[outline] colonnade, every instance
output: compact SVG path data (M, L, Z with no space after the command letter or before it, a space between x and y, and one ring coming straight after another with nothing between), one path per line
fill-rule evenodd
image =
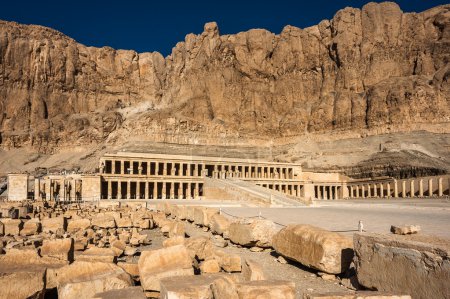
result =
M294 175L293 167L277 165L255 165L239 163L228 163L214 162L210 163L198 162L179 162L131 160L101 160L99 170L101 174L139 175L146 176L168 176L191 177L200 177L205 176L219 179L234 178L243 178L241 179L252 178L293 179Z
M314 187L314 191L315 195L314 197L320 200L334 200L339 199L343 197L341 193L342 186L332 185L316 185Z
M356 183L348 185L349 198L370 198L374 197L381 198L387 198L392 197L396 198L417 197L435 197L450 196L450 177L446 176L441 177L432 177L395 180L386 181L361 183Z
M35 179L34 196L35 199L57 201L77 201L81 200L82 180L80 179L73 179L69 178L63 179L54 179L48 178L46 179Z
M165 180L162 181L130 179L109 179L101 183L101 199L197 199L203 197L203 181L187 181Z
M256 185L278 191L291 196L300 197L304 197L305 195L304 185L287 183L256 183Z

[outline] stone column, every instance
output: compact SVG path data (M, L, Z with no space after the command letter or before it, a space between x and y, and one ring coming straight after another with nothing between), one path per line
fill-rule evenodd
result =
M442 178L438 178L438 196L441 197L443 196L443 180Z
M353 198L354 196L354 190L353 185L350 185L350 196L348 197Z
M410 197L415 197L415 191L414 180L412 180L414 179L410 180Z
M432 179L429 179L429 185L428 194L430 197L433 196L433 183Z
M166 199L167 198L166 195L166 183L164 180L162 183L162 199Z
M111 168L112 166L111 170L112 168L112 174L115 174L116 172L116 163L115 162L117 161L113 160L112 159L111 166L112 164Z
M167 176L167 162L164 162L163 165L163 175L166 176Z
M379 184L380 192L380 197L383 198L384 196L384 188L383 183L381 183Z
M137 181L136 184L136 199L140 199L140 181Z
M129 179L127 182L127 195L126 199L130 199L131 197L131 183Z
M138 174L141 175L142 175L142 169L143 171L142 162L140 161L138 161Z
M195 183L194 196L195 199L198 199L199 197L199 183L197 183L199 182Z
M369 184L367 184L367 192L368 190L367 195L368 198L372 197L371 190L371 185Z
M213 178L216 178L217 180L218 176L218 165L216 165L218 164L214 165Z
M191 188L191 182L189 182L187 187L187 191L186 198L188 199L192 199L191 192L192 191Z
M387 196L385 197L390 198L391 196L391 187L390 183L387 183L386 188L386 190Z
M122 199L122 191L121 186L122 188L121 183L121 182L119 179L118 183L118 187L117 190L118 194L117 195L117 199Z
M321 186L317 186L319 185L315 186L317 187L317 199L320 199L318 200L322 199Z
M423 197L424 195L423 183L423 179L420 179L419 182L419 197Z
M323 190L323 198L324 200L328 200L328 193L327 188L326 186L322 186Z
M150 176L151 174L151 162L150 161L145 163L147 163L147 176ZM147 195L146 197L148 197Z
M107 183L107 199L112 199L112 184L111 180L108 180Z
M173 181L171 182L170 195L170 199L175 199L175 185Z
M173 176L177 175L176 174L176 163L170 163L171 165L171 171L170 175Z
M178 199L183 199L183 190L182 185L183 187L183 183L180 182L178 186Z
M363 185L361 185L361 190L362 196L360 197L365 198L365 186Z
M150 195L149 196L150 188L150 184L147 180L145 183L145 190L144 199L149 199Z
M126 174L126 172L124 168L125 168L124 163L126 161L122 160L120 162L120 170L119 174Z
M377 195L378 191L377 188L377 184L375 184L377 183L373 184L373 197L378 197L378 193Z
M155 181L154 183L153 194L153 199L157 199L158 197L158 182Z
M397 198L398 198L398 181L396 180L395 179L393 183L394 185L394 197Z
M195 163L194 166L194 176L198 177L199 175L199 169L198 165L199 167L198 163Z
M402 183L402 190L401 195L402 193L402 198L405 198L406 196L406 180L403 180Z
M159 171L159 162L155 162L155 175L158 175Z

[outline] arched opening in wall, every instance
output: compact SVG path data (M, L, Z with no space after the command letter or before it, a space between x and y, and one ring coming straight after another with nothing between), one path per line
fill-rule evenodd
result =
M118 189L118 182L113 181L111 184L111 194L112 192L111 197L113 199L117 199L118 197L118 193L117 195Z

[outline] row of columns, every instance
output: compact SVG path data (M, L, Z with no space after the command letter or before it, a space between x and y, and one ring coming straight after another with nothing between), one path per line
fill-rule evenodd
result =
M102 199L185 199L200 198L203 194L203 183L199 182L153 181L143 181L121 180L116 181L110 180L106 180L106 188L102 188ZM135 187L132 193L132 185ZM113 183L115 187L113 191Z
M417 179L403 180L399 181L394 179L392 182L385 182L364 184L352 185L349 186L349 197L352 198L381 197L403 197L401 198L410 197L430 197L434 196L443 197L445 192L450 196L450 178L448 178L447 189L444 185L444 177L439 178ZM434 187L437 186L437 189Z
M315 188L315 198L319 199L320 200L336 200L342 198L342 196L340 193L342 187L341 186L333 185L316 185Z
M304 189L302 185L296 184L286 184L280 183L270 184L262 183L258 183L257 185L274 190L278 191L291 196L299 197L303 197L304 195Z
M289 179L293 179L293 167L287 167L264 166L242 165L215 164L207 165L203 163L160 162L156 161L143 161L105 160L100 162L100 173L111 174L136 174L140 175L185 176L209 176L215 178L222 179L235 177L240 178L262 178ZM118 161L120 166L116 167Z
M81 179L35 179L34 198L39 200L56 201L77 201L81 200L81 193L82 183Z

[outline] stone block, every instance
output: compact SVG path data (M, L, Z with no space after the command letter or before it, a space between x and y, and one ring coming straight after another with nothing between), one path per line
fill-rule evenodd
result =
M96 226L102 228L116 228L116 223L114 217L110 215L100 215L93 218L92 217L91 224L92 226Z
M46 233L55 233L59 230L61 230L66 231L67 227L67 218L65 217L57 217L53 218L46 218L42 219L41 223L42 225L42 231Z
M355 293L341 292L330 292L322 293L304 294L303 299L411 299L411 296L407 295L394 295L390 293L373 291L359 291Z
M40 253L42 257L46 257L58 259L63 261L67 261L72 262L74 257L74 240L71 238L64 238L66 239L44 240Z
M108 248L91 247L86 250L80 254L75 255L75 261L98 262L111 263L115 262L116 258L115 252L112 249Z
M208 275L200 275L184 277L175 277L165 278L161 280L161 294L160 298L169 299L181 298L200 299L214 299L213 293L211 287L215 281L221 279L224 274L210 274Z
M212 232L227 237L229 236L229 228L231 224L230 220L224 216L219 214L216 214L211 217L210 228Z
M256 281L252 281L238 284L236 286L237 293L239 298L251 299L270 298L296 299L295 285L294 282L289 281L271 280L260 280Z
M116 218L115 220L118 228L126 228L133 227L133 224L131 218Z
M233 272L241 272L242 267L241 260L240 256L236 254L231 254L223 252L225 251L219 250L215 250L212 257L218 261L221 268L225 271L230 273Z
M75 219L68 222L67 231L71 233L78 232L76 231L84 230L88 229L91 225L91 221L88 219Z
M140 286L137 286L133 287L126 287L128 288L110 290L103 292L95 294L93 298L96 299L124 299L122 298L131 299L145 299L147 298L144 293L141 287Z
M209 259L211 260L206 260L201 263L199 267L202 274L203 273L209 274L213 273L217 273L220 272L221 268L218 261L215 259Z
M242 273L244 280L251 281L261 280L265 280L266 276L261 265L255 261L250 259L245 259L243 263L242 264Z
M355 264L359 283L368 288L398 294L407 294L414 298L448 298L450 293L450 261L449 257L450 247L450 240L428 236L414 235L403 236L399 235L384 235L364 233L354 234Z
M184 236L177 236L169 238L165 240L164 240L162 244L164 248L172 246L180 245L184 245L185 244L185 240Z
M69 299L92 298L95 294L116 289L124 289L133 285L131 277L121 268L113 263L93 262L75 261L75 262L62 268L61 269L58 276L58 298L63 299Z
M268 247L272 247L272 239L275 234L280 230L276 224L269 220L243 220L239 222L234 222L230 224L229 229L229 238L233 243L242 245L243 246L251 247L256 246L265 248Z
M41 222L37 218L29 220L25 222L24 222L22 230L20 231L20 235L25 236L30 236L38 234L41 230Z
M395 226L393 226L392 224L390 231L395 234L402 235L412 234L416 234L421 230L420 226L416 225Z
M177 245L161 249L145 251L142 252L138 262L140 275L141 284L146 291L160 291L160 281L162 278L174 276L186 276L193 275L194 273L192 265L192 260L185 246L181 245Z
M15 236L19 235L20 231L23 227L23 221L19 219L11 219L7 218L5 219L1 219L2 222L4 226L4 235L7 236Z
M0 268L0 298L13 298L17 299L38 298L44 298L45 290L45 285L46 269L44 268L33 269L32 266L27 269L15 270L10 272L4 273Z
M332 274L337 274L345 272L348 268L353 258L353 244L351 239L340 234L328 231L309 225L289 225L277 233L273 239L273 246L277 253L281 254L287 258L298 262L308 267Z

